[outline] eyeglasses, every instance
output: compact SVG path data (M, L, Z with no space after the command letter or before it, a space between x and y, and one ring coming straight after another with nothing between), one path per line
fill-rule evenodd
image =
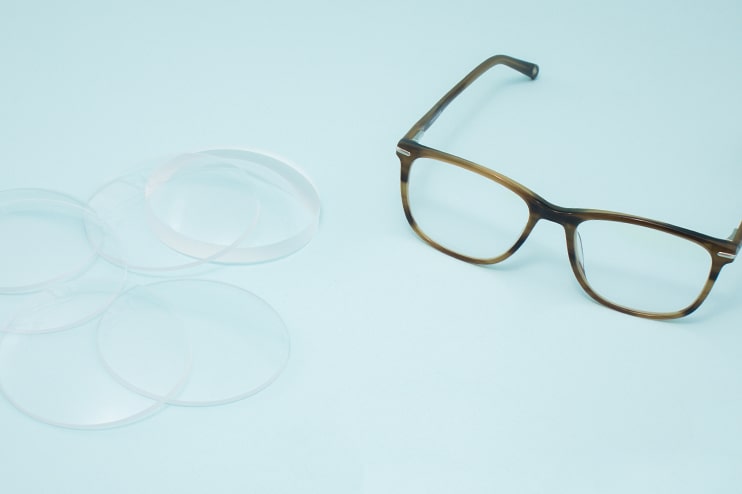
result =
M742 222L727 239L720 239L666 223L621 213L590 209L565 208L551 203L529 189L501 174L468 160L423 145L417 142L448 105L464 90L485 72L498 65L505 65L533 79L538 75L538 65L498 54L484 61L465 77L427 112L398 143L396 151L401 163L401 188L403 207L409 224L419 237L433 247L455 258L475 264L494 264L507 259L522 245L540 219L559 223L565 230L568 255L572 270L582 288L597 302L620 312L651 319L667 319L683 317L696 310L708 295L722 268L735 259L742 243Z

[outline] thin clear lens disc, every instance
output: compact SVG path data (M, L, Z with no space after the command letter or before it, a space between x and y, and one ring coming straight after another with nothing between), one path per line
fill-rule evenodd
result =
M82 204L65 195L40 189L15 189L0 191L0 274L0 293L18 293L40 290L50 284L74 277L91 265L97 255L86 234L86 222L91 215ZM90 228L100 229L94 222Z
M263 389L276 379L287 363L289 352L289 337L285 326L279 315L263 300L251 293L235 286L213 281L195 280L172 280L136 287L122 294L100 320L99 331L99 348L103 363L118 382L144 396L176 405L213 405L231 402L251 395ZM162 386L153 386L151 374L143 371L131 354L143 348L154 355L161 350L167 355L170 350L165 343L174 331L181 331L191 347L192 365L186 383L176 396L162 395Z
M519 196L503 185L479 174L448 163L426 158L418 158L411 166L408 184L408 199L412 215L422 232L439 245L462 255L483 260L497 257L508 251L520 237L527 223L529 215L528 206Z
M126 278L126 270L111 265L99 257L99 250L119 251L120 244L107 227L88 207L73 198L56 192L39 189L15 189L0 192L0 289L0 332L29 333L51 332L77 326L100 314L122 289Z
M129 389L117 382L101 364L96 345L97 322L89 322L74 328L49 334L0 334L0 390L15 407L35 419L54 425L81 429L104 428L128 423L142 418L160 409L167 398L180 389L188 372L188 354L180 328L171 329L167 335L160 333L150 336L150 340L156 339L167 342L166 347L150 341L148 345L140 348L118 348L117 352L127 351L126 359L136 362L140 373L147 375L149 384L163 396L162 400L151 399ZM150 350L155 347L160 349L157 353Z
M711 257L702 246L677 236L656 230L627 223L608 221L587 221L579 225L576 249L582 248L582 263L586 278L592 289L604 299L627 308L645 312L661 314L679 311L691 305L702 291L710 273Z

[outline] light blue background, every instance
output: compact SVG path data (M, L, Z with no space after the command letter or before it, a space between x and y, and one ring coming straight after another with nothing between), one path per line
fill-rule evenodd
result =
M4 2L0 3L0 187L53 187L84 199L101 183L151 156L223 146L258 147L292 158L316 181L324 206L320 233L307 248L282 261L221 271L211 276L246 287L266 299L283 315L292 333L293 355L284 376L259 395L229 406L199 409L170 408L133 426L98 432L59 429L33 421L0 400L0 491L8 493L150 492L353 493L597 493L736 493L742 491L742 270L738 262L727 267L699 313L676 323L651 322L615 313L587 300L573 279L558 226L540 225L518 255L496 270L470 266L432 251L413 236L401 212L395 142L442 94L485 57L502 52L540 64L542 73L536 83L502 70L451 108L425 137L428 143L492 166L559 204L633 212L725 238L742 218L742 63L742 3L729 2L617 2L383 1L361 4L334 2Z

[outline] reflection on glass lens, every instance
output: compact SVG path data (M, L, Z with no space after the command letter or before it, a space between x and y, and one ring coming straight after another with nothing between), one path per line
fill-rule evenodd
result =
M575 248L582 253L582 262L587 282L596 293L608 301L633 310L659 314L679 311L691 305L702 291L708 278L711 265L710 255L702 246L686 239L656 230L631 224L611 221L587 221L579 225Z
M477 259L492 259L505 253L515 244L527 224L529 213L527 204L514 192L495 181L476 173L448 163L426 158L419 158L411 166L408 184L408 198L412 216L422 232L439 245L459 254Z

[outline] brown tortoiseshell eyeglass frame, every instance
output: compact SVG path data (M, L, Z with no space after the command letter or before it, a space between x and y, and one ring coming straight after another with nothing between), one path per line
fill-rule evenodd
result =
M416 123L398 143L396 151L401 163L401 189L402 201L407 221L420 238L433 247L455 258L475 264L494 264L507 259L522 245L538 221L542 219L560 224L565 230L569 261L579 283L588 295L601 304L627 314L654 319L671 319L686 316L698 308L708 295L722 268L733 261L740 250L742 242L742 222L732 233L728 239L717 238L663 222L621 213L591 209L567 208L555 205L517 182L483 166L456 156L423 145L417 142L443 111L456 97L485 72L498 65L505 65L533 79L537 77L539 70L538 65L503 55L496 55L484 61L467 75L442 98ZM613 303L597 294L590 286L576 254L576 235L578 224L589 220L603 220L631 224L661 231L693 242L703 247L711 257L711 266L706 283L697 298L685 308L675 312L660 313L639 311ZM509 189L523 199L529 208L529 218L521 235L508 251L497 257L486 259L472 258L453 251L437 243L420 230L411 212L408 195L408 181L411 168L417 158L432 158L471 171L496 182Z

